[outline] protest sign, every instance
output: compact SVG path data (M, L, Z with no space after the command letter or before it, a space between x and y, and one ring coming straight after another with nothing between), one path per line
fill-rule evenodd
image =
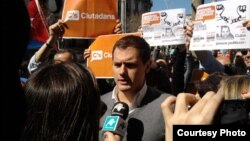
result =
M116 24L116 19L118 19L118 11L117 6L118 8L118 4L117 0L76 0L78 1L72 0L65 0L64 3L62 18L66 23L68 25L69 29L65 31L64 38L82 38L89 39L94 38L100 35L112 34Z
M193 34L190 45L190 50L208 50L229 49L242 49L250 47L250 31L243 27L242 22L247 19L250 19L250 0L229 0L227 1L223 1L217 2L201 5L197 8L196 18L195 18Z
M150 45L150 46L171 45L185 44L185 36L183 27L185 23L185 9L173 9L171 10L166 10L151 12L146 13L142 14L142 27L143 37Z
M90 56L87 60L87 66L91 69L93 73L96 78L113 78L112 65L112 51L113 47L117 40L128 35L132 35L141 36L141 34L139 33L128 33L124 34L120 34L104 35L97 37L95 41L91 44L89 48L91 52Z

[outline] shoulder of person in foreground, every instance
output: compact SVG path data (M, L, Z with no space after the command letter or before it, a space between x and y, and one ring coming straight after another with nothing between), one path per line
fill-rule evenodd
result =
M3 14L2 19L2 23L1 32L4 36L1 39L1 48L3 48L1 58L3 62L2 68L4 68L4 73L1 74L2 82L1 88L2 92L1 97L1 117L3 117L1 121L1 129L5 132L1 136L1 140L20 140L21 133L23 128L23 124L26 117L26 110L25 99L23 91L21 87L20 82L18 71L26 51L27 46L30 39L30 34L31 24L29 15L24 0L16 0L14 1L1 1L0 7L2 11L7 11L11 6L11 13L18 16L13 17L8 14ZM14 26L10 23L16 23Z

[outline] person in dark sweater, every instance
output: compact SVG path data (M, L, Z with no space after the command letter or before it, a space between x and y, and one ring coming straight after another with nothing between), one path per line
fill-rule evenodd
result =
M129 107L129 114L126 120L127 124L127 131L122 139L125 140L158 141L164 140L165 136L165 130L163 116L161 112L160 104L170 95L157 90L151 87L146 84L146 75L149 71L151 66L150 49L149 44L142 38L138 36L129 35L122 38L115 43L112 53L113 65L113 70L114 78L116 85L113 91L103 95L101 99L107 107L105 112L100 121L100 130L104 122L106 116L111 115L112 108L117 101L126 103ZM103 134L100 131L99 135L99 139L102 139Z

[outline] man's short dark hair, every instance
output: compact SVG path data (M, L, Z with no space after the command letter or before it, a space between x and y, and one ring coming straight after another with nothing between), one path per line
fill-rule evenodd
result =
M117 48L121 49L125 49L129 47L133 47L139 50L140 54L140 56L144 64L150 59L150 47L148 43L141 37L133 35L130 35L126 36L118 40L115 44L113 48L112 55L114 55L114 50Z

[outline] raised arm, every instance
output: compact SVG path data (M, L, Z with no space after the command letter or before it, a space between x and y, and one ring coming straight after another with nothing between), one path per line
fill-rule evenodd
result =
M206 71L210 73L217 72L224 72L224 66L217 60L216 59L213 55L211 51L207 50L203 50L201 51L194 51L195 54L197 58L200 62L203 67L204 67ZM185 26L186 43L186 50L189 50L190 43L193 33L194 24L191 21L189 24Z
M31 58L30 60L27 68L28 68L29 73L31 73L38 68L39 65L47 59L50 53L50 52L55 45L57 39L63 35L65 31L65 28L68 28L66 24L61 20L58 20L58 21L49 27L49 38L47 40Z
M49 37L46 42L47 43L44 43L40 49L35 53L35 61L37 62L41 62L45 60L48 56L51 49L52 48L56 45L55 44L59 37L62 37L63 33L64 35L65 29L66 28L68 28L66 24L65 23L64 24L62 20L58 20L58 21L49 27Z

